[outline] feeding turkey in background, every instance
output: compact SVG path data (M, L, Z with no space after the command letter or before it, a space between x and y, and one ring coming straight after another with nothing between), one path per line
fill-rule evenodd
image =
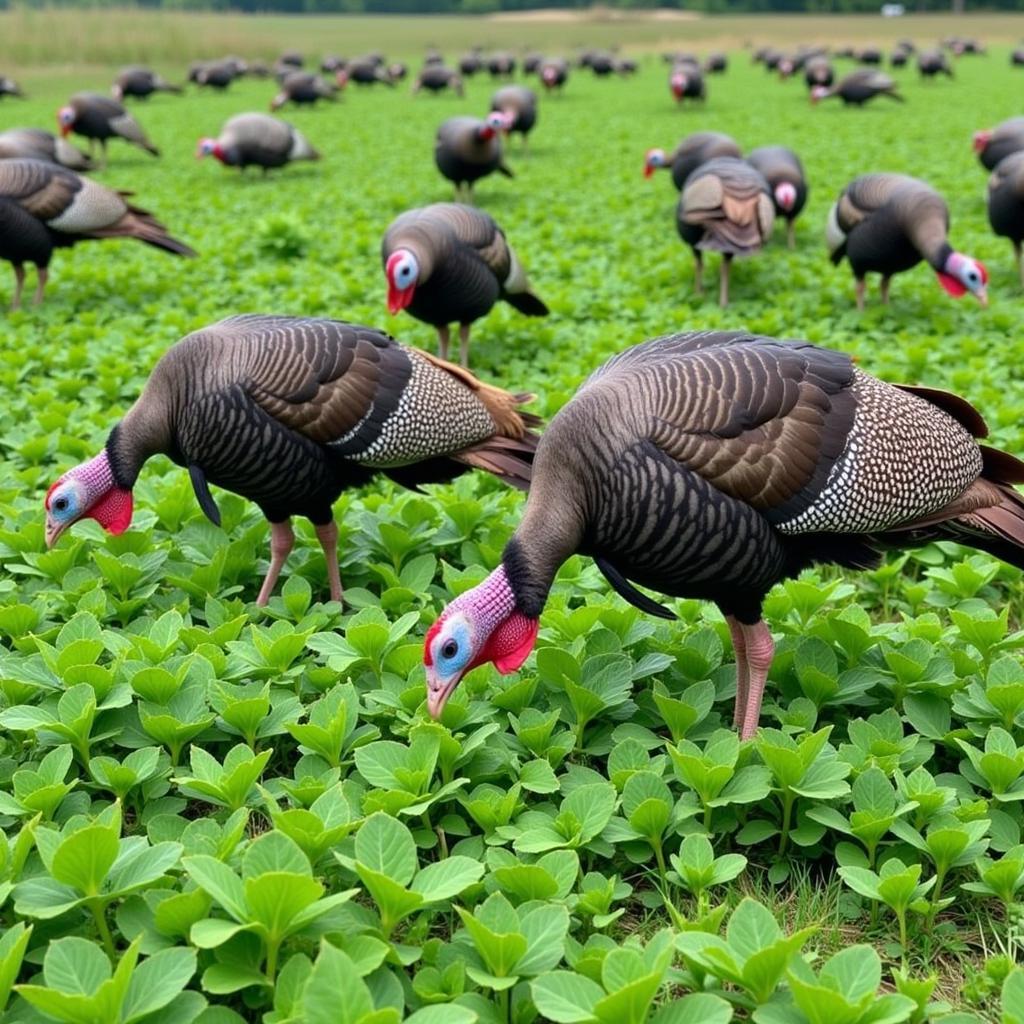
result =
M815 104L837 96L845 106L862 106L878 96L884 96L899 102L904 102L897 85L891 77L882 72L869 68L865 68L849 73L837 83L829 87L813 86L810 94L811 102Z
M165 80L160 75L148 68L142 67L132 67L125 69L119 74L112 87L112 94L115 100L120 101L127 97L146 99L154 93L161 92L179 94L183 91L181 87Z
M243 172L247 166L260 166L264 172L300 160L316 161L321 158L319 153L309 142L304 135L287 122L265 114L254 112L237 115L226 121L218 137L199 139L196 157L212 156L226 166L237 167Z
M0 160L9 159L35 159L60 165L76 171L85 171L93 169L93 160L65 139L44 130L31 128L13 128L0 133Z
M504 115L491 115L487 120L464 116L450 118L439 126L435 142L434 156L436 165L443 176L454 184L456 200L472 203L474 182L496 171L509 178L515 176L504 163L501 135L506 123Z
M93 155L94 143L98 140L101 150L101 169L107 165L107 139L120 138L156 157L160 152L149 140L141 127L118 101L95 93L77 93L58 111L57 118L62 138L73 132L89 140L90 156Z
M499 89L491 96L490 111L503 115L502 129L506 135L519 134L522 140L522 150L526 152L528 136L537 123L537 95L532 89L519 85L509 85Z
M742 154L740 148L733 138L723 133L711 131L700 131L687 136L669 153L660 148L652 148L645 154L643 174L645 178L651 177L655 170L668 168L671 172L671 180L677 191L681 191L690 175L699 167L710 160L719 157L741 158Z
M777 215L787 222L787 244L790 249L795 248L795 221L806 204L808 192L803 166L796 153L784 146L763 146L750 151L746 159L749 164L762 174L769 186Z
M993 170L1002 159L1011 154L1024 149L1024 116L1016 116L1002 122L993 129L979 130L973 136L973 147L984 167L988 170Z
M1024 151L1019 151L1003 158L996 166L989 178L987 209L990 224L995 234L1009 239L1012 243L1016 267L1024 287L1024 263L1022 259L1022 242L1024 238Z

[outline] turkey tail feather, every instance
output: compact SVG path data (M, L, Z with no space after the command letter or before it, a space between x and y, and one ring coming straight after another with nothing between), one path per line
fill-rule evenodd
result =
M90 232L89 237L99 238L118 237L130 237L173 254L186 257L196 257L196 252L184 243L170 236L164 226L146 211L129 205L128 212L116 223L108 227Z
M490 473L508 484L521 490L528 490L532 475L532 462L540 436L527 431L518 439L495 436L452 455L455 460Z

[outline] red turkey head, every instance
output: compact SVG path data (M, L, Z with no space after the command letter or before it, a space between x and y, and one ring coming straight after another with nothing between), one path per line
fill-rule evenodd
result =
M44 503L46 513L45 540L49 549L66 529L82 518L93 518L111 534L120 534L130 526L133 512L132 492L117 486L107 453L105 449L95 458L68 471L49 488Z

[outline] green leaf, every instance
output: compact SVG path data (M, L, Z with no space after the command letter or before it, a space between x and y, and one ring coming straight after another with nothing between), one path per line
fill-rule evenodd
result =
M55 880L74 889L85 896L94 896L99 894L107 875L118 856L119 844L117 830L94 824L73 833L61 842L50 866L50 872Z
M367 819L356 834L355 843L355 858L362 864L376 872L386 875L404 887L411 882L416 872L418 862L414 840L408 828L398 820L383 812L378 812Z
M555 970L530 981L530 990L537 1009L543 1016L559 1024L588 1024L597 1020L593 1012L594 1006L605 994L602 988L586 977L567 970Z
M159 952L138 964L132 974L122 1010L121 1024L130 1024L170 1004L185 987L194 975L196 968L196 955L193 950L181 948L171 948Z

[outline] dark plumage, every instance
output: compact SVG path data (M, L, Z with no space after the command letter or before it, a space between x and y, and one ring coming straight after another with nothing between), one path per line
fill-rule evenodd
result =
M439 127L435 143L435 162L441 174L455 185L456 197L463 196L471 201L473 185L476 181L496 171L508 177L513 177L511 170L504 164L499 128L490 122L467 116L460 116L445 120Z
M954 77L953 71L944 52L939 49L921 50L917 56L917 67L922 78L932 78L940 74L945 75L950 78Z
M563 57L544 61L540 67L538 73L542 83L549 93L554 90L561 91L569 78L569 63Z
M897 47L892 53L890 57L890 65L893 67L905 67L909 61L911 53L901 47Z
M168 235L165 228L145 210L129 204L121 194L55 164L33 159L0 160L0 258L13 264L16 282L11 308L19 307L25 276L24 263L32 263L37 267L39 280L34 302L41 303L48 276L48 268L54 248L67 247L84 240L125 237L136 239L176 255L195 256L189 247Z
M845 105L861 106L877 96L884 96L902 103L904 98L898 93L898 87L892 78L884 73L870 68L862 68L847 74L836 84L827 88L816 86L811 89L812 103L838 96Z
M349 81L361 86L373 85L378 83L394 87L394 81L388 73L385 67L371 57L364 57L348 62L345 68L336 73L339 86Z
M188 470L201 508L215 524L221 520L208 484L231 490L256 503L271 523L271 564L256 602L266 604L294 540L289 521L295 514L311 519L325 552L332 599L342 599L332 505L345 488L364 484L380 471L407 486L449 480L471 467L482 468L517 486L527 485L536 437L526 429L536 420L517 409L528 396L511 394L480 382L465 371L400 344L376 329L331 320L251 315L230 318L189 335L167 351L155 367L141 396L111 433L99 456L65 473L46 495L46 538L49 546L76 520L90 515L115 534L127 529L132 517L132 490L144 462L160 452Z
M320 71L326 74L333 75L342 70L348 65L346 59L334 54L324 56L320 63Z
M741 150L733 138L721 132L701 131L685 137L672 152L667 154L660 148L651 149L645 154L644 177L650 177L658 168L670 168L672 183L677 190L681 190L689 177L699 166L716 157L741 157Z
M337 88L335 84L315 74L299 71L295 71L287 74L280 83L280 90L271 102L270 107L273 112L289 102L299 105L310 105L322 100L337 101Z
M237 115L226 121L217 139L205 138L199 140L197 156L212 155L223 164L244 170L247 166L259 166L265 171L299 160L320 160L320 155L304 135L287 122L265 114L254 112Z
M995 168L989 177L987 206L989 220L994 233L1011 241L1019 274L1024 286L1024 264L1022 260L1022 242L1024 238L1024 151L1019 151L1004 158Z
M591 556L618 594L645 612L672 619L673 612L637 589L636 584L670 596L714 602L725 615L738 663L734 720L743 740L754 736L775 644L761 612L770 587L817 562L857 569L877 566L880 551L947 539L969 545L1024 568L1024 501L1011 485L1024 481L1024 464L1006 453L977 444L986 431L983 419L965 400L944 391L888 384L856 368L849 356L801 342L782 342L741 332L675 334L646 342L615 357L593 374L552 420L537 448L528 505L498 567L484 583L453 600L424 638L428 711L436 718L466 671L489 660L504 674L520 667L533 648L541 613L560 565L574 553Z
M515 72L517 64L516 60L511 54L505 53L497 53L490 56L486 62L488 71L493 78L506 77L511 77Z
M457 71L440 64L430 64L423 67L417 76L412 88L412 93L415 94L424 89L433 93L439 93L450 88L461 99L464 95L463 80Z
M236 64L228 60L212 62L204 62L193 66L189 74L189 80L202 87L211 88L220 91L225 91L240 74Z
M14 80L4 75L0 75L0 99L4 96L11 96L20 98L24 98L24 94L19 84Z
M108 97L93 93L77 93L57 113L62 138L73 132L88 139L92 156L95 141L99 141L102 155L101 166L105 166L107 157L106 149L108 138L120 138L155 156L159 156L159 150L149 141L141 127L120 103Z
M1011 51L1010 59L1011 66L1024 66L1024 47L1018 46Z
M530 51L523 57L522 64L522 70L524 74L528 75L537 73L545 59L543 54L537 51Z
M761 173L743 160L733 157L718 157L699 166L686 181L677 206L677 227L682 240L691 247L695 258L695 288L699 296L703 294L703 251L722 252L719 301L722 308L728 305L730 264L733 257L748 255L758 251L770 235L774 221L774 207L768 185Z
M883 58L882 52L878 47L872 46L861 48L856 55L858 62L865 65L881 65Z
M592 72L598 77L607 77L615 73L616 69L616 60L612 54L604 51L597 51L590 54L588 65Z
M1015 116L1004 121L992 129L975 132L973 139L973 146L983 166L988 170L993 170L999 162L1009 155L1024 149L1024 116Z
M702 101L706 99L706 88L703 76L697 64L684 63L674 66L671 70L669 76L669 87L672 95L677 103L681 103L685 99L698 99Z
M0 159L36 159L60 165L76 171L86 171L92 169L93 161L65 139L56 136L44 130L27 128L13 128L0 134Z
M155 72L145 67L129 67L120 72L112 87L112 94L118 102L127 97L146 98L156 92L165 92L179 94L183 91L180 86L168 82Z
M473 52L463 55L458 62L458 68L460 73L465 77L471 77L483 70L483 61L478 53Z
M703 66L705 73L712 74L717 74L726 73L728 66L728 56L723 52L712 52L706 59Z
M544 303L532 292L527 274L495 221L487 214L469 206L443 203L404 212L390 225L382 241L381 256L388 287L388 309L392 315L406 308L411 315L437 328L441 358L447 358L450 323L459 323L461 364L467 366L471 323L489 312L496 302L503 299L524 315L543 316L549 312Z
M984 304L987 300L987 272L982 264L970 257L954 251L948 241L949 215L945 200L925 182L901 174L878 173L861 176L847 185L830 211L826 228L826 238L832 261L837 264L847 257L855 276L858 310L864 307L865 274L875 272L882 274L882 303L888 302L889 282L892 275L910 269L923 260L935 270L942 288L957 298L970 291Z
M509 85L498 89L491 97L490 108L492 112L499 112L506 118L502 129L508 134L516 133L521 136L525 150L528 136L536 124L537 118L537 94L531 89L521 85Z
M776 214L785 219L787 226L787 243L790 249L795 248L794 223L807 202L808 190L803 166L797 154L787 147L779 146L764 146L752 150L747 157L747 162L762 174L770 188Z
M833 84L835 79L834 69L828 59L824 57L816 57L807 61L804 67L804 79L808 88L821 87L827 88Z

